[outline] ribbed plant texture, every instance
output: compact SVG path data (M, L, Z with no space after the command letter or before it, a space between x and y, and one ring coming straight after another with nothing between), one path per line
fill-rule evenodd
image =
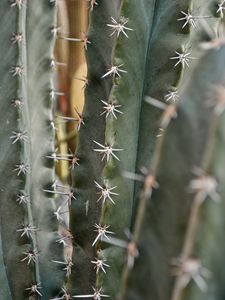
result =
M89 0L89 31L76 36L56 26L56 8L64 7L64 17L66 5L57 5L58 0L2 0L0 4L1 41L0 54L0 113L0 197L0 300L70 299L88 299L99 300L107 298L123 300L223 300L225 296L224 250L225 160L224 112L225 108L225 41L223 20L225 9L225 2L196 0ZM65 85L57 81L55 69L66 64L54 60L53 51L55 38L64 39L68 43L77 43L85 48L88 73L86 78L74 78L84 82L85 100L83 112L76 109L77 117L61 116L55 120L58 95L69 99ZM71 122L76 128L76 153L61 153L60 141L56 141L57 122ZM61 183L55 174L55 165L61 159L70 164L68 184ZM68 71L71 77L70 65L66 65L63 75Z
M0 206L1 264L1 285L0 299L6 299L50 299L61 289L65 276L64 265L59 265L53 261L63 261L63 246L56 242L58 237L58 222L54 214L57 205L43 190L54 182L54 161L45 157L54 151L54 131L52 125L52 102L50 93L53 88L52 78L53 74L51 64L54 41L55 11L55 6L47 1L13 1L3 0L0 4L1 26L0 38L2 42L0 48L1 64L0 68L1 72L0 87L1 91L0 102L2 116L1 120L0 171L0 184L1 196Z

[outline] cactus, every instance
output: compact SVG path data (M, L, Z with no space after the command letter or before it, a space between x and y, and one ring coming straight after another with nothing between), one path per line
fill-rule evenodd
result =
M218 241L223 239L223 191L224 145L223 126L225 70L225 51L222 20L225 7L224 1L182 1L89 0L90 25L88 35L71 36L57 28L55 23L56 1L32 0L1 0L0 8L2 27L0 37L3 41L0 53L4 58L1 63L1 110L5 115L1 120L0 167L0 270L1 296L3 300L46 299L91 299L98 300L109 297L113 299L126 300L152 299L156 300L213 299L218 300L224 298L223 243ZM85 85L85 103L83 112L77 110L78 118L63 116L62 120L77 121L78 145L75 154L58 154L55 148L55 126L54 115L57 96L66 92L57 89L54 70L53 47L56 36L73 43L82 43L86 51L88 75ZM60 185L55 175L55 164L59 159L71 162L71 186Z
M1 216L1 280L1 299L36 299L42 296L45 300L52 298L62 285L65 279L65 272L62 267L52 261L63 261L63 247L56 242L59 238L58 231L58 223L54 214L58 205L44 191L54 180L54 161L45 157L54 151L54 131L52 127L52 102L50 96L53 82L53 74L51 65L54 37L51 31L55 25L55 5L44 1L13 1L3 0L0 4L2 30L0 34L2 40L1 53L1 98L0 105L5 118L1 118L1 143L0 147L1 155L1 177L0 181L1 191L1 204L0 208Z

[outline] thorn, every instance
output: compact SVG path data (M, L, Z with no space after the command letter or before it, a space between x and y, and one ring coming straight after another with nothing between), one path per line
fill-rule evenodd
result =
M56 68L58 66L66 67L68 65L65 63L59 62L54 59L52 59L50 65L52 68Z
M59 38L67 41L76 42L83 42L83 40L79 38L75 38L67 37L61 35L60 37L59 35Z
M189 61L192 59L197 59L195 58L190 56L190 52L186 52L188 51L184 49L182 53L180 53L176 51L174 52L178 55L174 57L169 58L172 60L178 60L174 66L175 67L180 64L182 64L183 69L185 66L189 67Z
M158 100L148 96L147 95L144 99L146 100L144 101L151 105L162 110L165 110L167 107L168 106L164 103Z
M121 77L120 75L120 71L122 73L126 73L128 72L119 68L123 66L123 64L119 64L121 65L116 66L118 65L110 65L110 66L107 71L103 76L101 76L102 79L108 76L112 76L113 78L113 80L116 76Z
M136 243L133 241L132 241L128 244L127 251L127 265L130 270L133 269L135 259L139 256L139 251L138 251Z
M157 181L156 180L155 176L151 174L147 174L146 178L145 176L144 185L144 190L147 191L152 190L154 187L154 189L158 189L159 187L159 185Z
M98 203L103 197L102 205L104 205L105 202L108 198L115 206L115 203L111 197L110 195L120 195L111 191L115 189L116 188L118 187L116 186L109 188L104 185L103 187L95 181L94 181L97 188L101 190L100 191L100 192L96 193L101 195L100 196L97 200Z
M16 5L19 9L23 8L21 7L26 5L24 4L23 0L14 0L12 4L11 3L11 7L16 7Z
M188 190L191 192L199 194L201 197L200 196L200 201L202 202L208 197L209 197L216 202L220 201L220 197L218 193L217 192L218 184L217 180L213 177L209 175L205 174L204 175L204 171L203 174L199 176L195 179L192 179L188 187Z
M31 287L24 289L30 291L29 295L40 295L38 296L42 297L42 295L40 291L38 290L41 289L41 283L37 283L39 284L32 285Z
M134 30L125 26L128 22L128 19L121 17L121 19L117 22L112 16L111 18L112 24L105 24L109 27L114 31L109 35L112 36L116 33L117 37L118 38L121 32L123 34L128 38L128 36L126 32L126 30L128 31L132 31Z
M104 267L110 267L109 265L105 263L107 261L102 259L99 259L95 258L95 260L90 262L93 264L95 264L94 269L96 269L96 274L98 274L99 270L102 270L106 275L106 271Z
M83 116L79 113L77 109L74 107L75 112L77 113L78 117L79 118L75 119L77 123L78 121L77 130L78 131L79 131L81 126L84 125L85 125Z
M61 27L53 27L51 30L51 32L54 38L57 38L58 33L61 29Z
M88 0L86 1L90 2L90 6L89 7L92 12L94 8L94 5L98 6L96 5L98 5L97 0Z
M160 125L162 129L166 128L169 124L172 118L173 119L177 117L177 108L175 104L170 104L169 106L168 104L164 112L161 120L161 124Z
M156 136L156 138L162 137L164 132L164 129L163 128L159 128L158 133Z
M87 50L88 45L91 44L91 43L87 35L83 32L82 33L82 41L84 44L84 49Z
M50 120L50 128L51 126L53 130L56 131L59 129L55 126L55 122L52 120Z
M39 253L35 248L34 250L32 250L28 252L24 252L22 253L26 256L21 260L22 262L27 260L27 262L28 266L31 262L37 263L37 257Z
M93 243L92 242L92 247L96 244L99 239L102 241L103 236L104 237L108 240L109 240L111 239L107 237L108 232L110 234L114 234L114 232L108 231L107 228L111 227L108 225L109 226L105 225L103 226L96 224L93 226L97 229L93 231L97 231L98 233L98 234Z
M29 165L24 163L22 163L14 166L17 168L13 169L13 171L18 171L17 175L18 177L21 173L24 174L24 175L29 173L30 169Z
M116 119L117 119L116 112L122 114L124 113L117 109L118 108L122 106L120 105L116 105L113 103L108 103L102 100L100 101L106 106L103 106L104 110L100 115L102 115L106 114L106 119L110 114Z
M21 45L23 41L23 37L22 33L14 33L11 39L11 40L13 44L17 44L19 47Z
M216 13L220 13L221 18L223 18L224 14L223 11L224 13L225 7L225 1L223 0L224 1L220 1L222 2L218 4L218 8L216 12Z
M32 238L32 234L37 231L39 230L35 227L30 225L26 225L20 229L16 230L18 232L22 232L21 235L22 238L25 234L29 239L29 237Z
M62 92L56 92L58 91L51 90L50 92L50 96L51 100L55 100L56 98L56 96L63 96L66 94Z
M62 300L60 299L65 300L72 300L72 297L68 292L66 288L67 287L64 287L61 289L64 294L59 298L53 298L49 300Z
M66 277L69 277L71 274L72 269L73 265L74 265L70 259L68 261L64 262L52 260L52 262L65 265L66 267L62 270L66 271Z
M61 215L69 212L70 211L67 211L61 212L62 207L60 205L57 210L54 212L53 213L56 217L58 221L63 221L63 217L62 219Z
M13 78L14 77L19 76L17 77L22 77L24 75L24 71L23 66L20 65L12 67L10 73L12 73Z
M76 200L76 198L73 193L72 189L71 189L68 191L57 191L56 189L57 187L64 188L68 190L68 187L63 187L65 186L58 185L55 183L51 186L55 189L53 190L49 190L43 189L43 192L55 194L64 195L68 197L68 200L67 198L66 203L63 204L63 207L67 202L68 204L70 207L71 203L72 199Z
M102 288L97 289L93 288L94 292L94 294L80 295L73 296L73 298L91 298L95 300L101 300L101 298L110 297L109 295L101 294L101 292Z
M85 203L85 205L86 217L88 215L89 207L89 201L88 199Z
M102 155L103 153L102 162L106 156L107 161L109 161L110 157L111 156L112 156L118 160L119 162L119 158L112 152L121 151L123 151L123 149L117 149L113 148L112 149L113 145L105 145L107 146L102 145L99 143L95 141L92 141L96 144L102 148L103 149L93 149L93 151L100 152Z
M184 26L183 24L182 29L186 27L186 25L189 25L196 29L197 28L195 20L197 19L210 18L212 17L208 16L193 16L189 10L188 11L186 14L184 11L181 11L181 13L183 16L183 17L178 19L178 21L185 21Z
M12 144L14 144L18 141L24 142L28 142L27 138L28 139L27 131L21 132L17 132L13 131L12 134L14 135L10 136L10 139L13 139Z
M16 202L18 202L20 204L26 204L30 202L29 197L28 195L20 194L18 195L17 196Z
M86 78L88 77L79 78L77 77L73 77L73 79L76 79L84 82L84 85L82 89L84 89L88 86L89 82L90 81Z
M56 243L62 244L66 247L72 244L73 236L69 230L64 230L63 232L62 230L61 237L55 241L58 242Z
M203 267L200 261L201 260L190 258L185 259L179 258L174 258L176 259L172 259L171 264L173 267L173 269L171 273L172 276L176 276L180 278L182 284L182 288L184 288L188 285L191 280L193 280L202 291L206 291L207 287L207 285L204 279L204 278L208 278L210 275L210 271Z
M11 103L12 106L19 109L24 105L23 101L20 99L19 98L12 100Z
M76 164L78 167L79 165L78 161L81 160L74 154L70 154L72 155L71 158L72 156L71 162L71 166L70 167L73 171Z
M168 92L164 97L166 102L170 102L177 103L180 99L179 95L177 90L175 88L175 91L170 91L172 90L168 91Z

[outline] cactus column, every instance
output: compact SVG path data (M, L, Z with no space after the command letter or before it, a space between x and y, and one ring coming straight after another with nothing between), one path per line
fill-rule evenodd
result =
M18 0L12 1L4 0L0 2L1 28L0 38L2 42L0 53L2 58L1 65L1 75L0 84L1 94L0 104L2 115L0 129L1 142L0 146L1 158L0 180L1 260L1 274L5 279L3 285L3 299L23 300L28 299L37 299L43 296L45 300L53 297L63 285L64 273L52 260L62 260L63 253L62 246L56 243L58 236L58 228L57 221L54 215L55 205L43 192L43 188L54 180L54 166L43 157L54 148L54 131L51 125L52 117L52 104L50 98L50 91L52 87L52 72L51 65L54 37L51 31L55 25L55 11L54 4L49 1L26 1Z

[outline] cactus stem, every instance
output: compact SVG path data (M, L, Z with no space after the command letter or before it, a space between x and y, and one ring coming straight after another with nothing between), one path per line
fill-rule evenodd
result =
M217 181L212 176L206 175L208 169L212 158L212 154L215 146L215 138L218 125L218 117L214 111L213 117L210 128L209 136L206 149L202 161L201 168L199 168L204 175L196 179L192 180L189 186L192 190L196 192L196 196L195 196L192 204L191 211L188 223L181 254L180 256L184 261L190 259L192 252L195 240L195 238L198 226L199 217L200 209L204 200L205 200L207 196L211 196L213 200L218 200L219 195L216 192L217 185ZM181 283L182 277L178 276L175 283L171 300L181 300L184 288ZM207 186L205 185L207 181Z

